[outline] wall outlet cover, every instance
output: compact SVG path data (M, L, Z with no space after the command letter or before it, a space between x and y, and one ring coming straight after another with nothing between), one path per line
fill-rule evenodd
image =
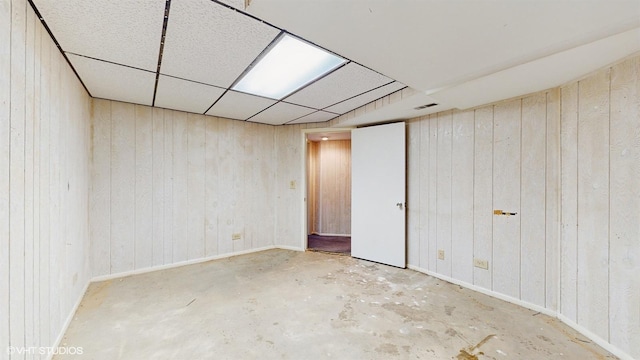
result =
M476 259L474 258L473 264L475 265L473 266L483 269L488 270L488 261L486 260L480 259Z

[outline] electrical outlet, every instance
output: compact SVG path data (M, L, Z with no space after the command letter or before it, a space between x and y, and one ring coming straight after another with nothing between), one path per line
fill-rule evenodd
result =
M483 269L488 270L488 261L486 260L478 259L474 258L473 262L474 266Z
M232 235L232 240L240 240L241 238L241 234L239 233L235 233L233 234Z
M438 259L440 260L444 260L445 258L445 251L443 249L439 249L438 252Z
M296 189L296 182L295 180L291 180L290 183L290 189Z

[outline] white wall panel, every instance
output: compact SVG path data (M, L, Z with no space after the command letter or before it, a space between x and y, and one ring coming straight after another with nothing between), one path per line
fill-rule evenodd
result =
M437 252L444 251L444 260L438 257L437 266L437 272L447 276L451 276L452 254L451 250L452 218L452 143L453 130L452 127L452 113L451 111L438 114L437 121L437 137L438 135L437 150L436 179L436 216L437 248Z
M90 147L89 141L90 117L90 99L25 0L0 1L0 86L0 171L0 247L0 311L3 315L0 324L0 345L3 359L9 357L6 351L7 346L53 346L64 326L90 277L89 260L88 206ZM12 358L25 358L16 353Z
M413 264L420 264L420 192L420 145L421 134L420 129L420 123L416 121L407 122L407 138L406 177L407 181L406 198L406 205L407 257L407 262Z
M100 262L93 264L94 276L104 275L173 263L270 245L274 244L274 192L275 168L274 126L258 124L103 100L95 100L93 110L93 150L100 150L102 154L92 154L100 163L93 163L93 177L96 181L103 162L110 164L112 182L94 184L91 199L93 205L103 202L106 196L111 206L105 213L110 219L110 230L104 235L92 237L94 257L108 249L106 258L107 266ZM91 216L91 227L94 234L103 227L104 218L98 214ZM242 233L241 240L231 240L232 233ZM111 128L110 137L105 135L103 129ZM265 191L253 191L257 188Z
M609 239L610 248L609 297L610 301L608 318L610 330L610 342L623 349L636 358L640 357L640 309L640 279L638 275L640 271L640 227L639 223L640 205L640 133L640 70L640 57L636 57L612 68L611 72L610 125L610 162L610 207L609 217L610 225Z
M546 157L546 153L547 93L539 93L532 96L526 97L522 100L522 112L521 161L521 204L520 208L521 230L521 259L529 259L521 262L521 298L527 302L541 306L545 306L545 287L546 265L545 261L546 231L545 227L546 215Z
M473 283L473 251L468 250L473 248L474 217L474 113L471 109L470 111L454 111L452 121L452 142L451 193L451 253L452 271L451 276L469 283Z
M578 323L588 328L601 337L608 340L608 315L609 295L607 291L601 291L603 284L608 284L609 250L609 217L604 215L609 214L609 91L610 81L608 69L579 82L578 111L578 202L577 293Z

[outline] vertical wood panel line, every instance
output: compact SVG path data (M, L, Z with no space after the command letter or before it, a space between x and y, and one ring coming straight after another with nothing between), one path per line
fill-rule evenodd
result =
M544 131L545 135L544 158L544 202L544 207L545 211L544 222L545 232L544 245L545 263L544 270L545 274L544 277L545 281L544 292L545 306L548 307L547 300L547 285L548 274L547 270L548 266L547 245L548 224L547 219L547 194L548 189L547 186L547 182L548 156L548 114L549 93L547 90L545 93L545 127Z
M493 189L494 176L493 175L495 171L495 109L495 105L491 106L492 112L492 117L491 128L492 132L491 137L491 160L492 164L491 171L491 187L492 209L495 208L495 192ZM495 220L495 216L492 216L492 230L491 243L492 263L495 262L495 253L493 243L495 231L494 232ZM490 277L491 281L490 286L491 290L495 290L493 285L494 281L494 268L493 263L490 268L491 268L491 275Z
M579 173L580 167L580 155L579 151L580 147L580 96L580 87L581 81L578 81L576 89L576 113L577 111L576 120L576 168L575 178L576 180L576 207L575 211L576 215L575 219L576 225L580 223L579 203L580 201L579 197L580 191ZM576 263L575 276L576 281L575 288L575 312L576 316L575 320L577 324L579 311L578 305L579 283L579 246L580 240L579 233L576 232L576 242L575 265Z
M523 100L524 99L520 98L520 114L519 118L520 126L520 138L519 145L520 149L519 151L520 155L519 178L519 202L518 211L521 215L518 217L519 225L519 238L518 236L519 244L519 253L518 251L519 259L519 293L518 298L522 300L522 285L523 281L522 277L522 268L523 264L522 259L522 197L523 197L522 193L523 185L522 176L523 166L522 168L523 160L523 145L522 147L523 140L522 136L523 132Z
M12 118L11 113L12 105L12 76L9 76L8 102L9 118L9 126L7 135L8 141L8 154L7 158L8 178L7 182L8 186L7 209L8 207L7 232L9 236L7 255L8 261L7 268L7 279L8 293L7 306L10 312L12 295L11 288L11 218L11 181L11 151L12 145L11 126ZM10 20L9 31L9 51L11 52L13 45L13 23L12 19L13 15L13 1L9 1ZM12 340L11 332L12 328L11 323L11 318L10 314L7 314L8 332L8 345L12 346L11 338ZM9 69L12 70L12 56L9 55Z
M611 86L612 80L611 75L613 71L613 67L610 67L608 73L608 146L609 144L608 151L608 212L610 217L611 211L611 139ZM607 221L608 226L607 261L607 308L608 319L611 320L611 290L610 292L611 284L611 220ZM611 325L609 321L607 328L608 329L606 342L611 342Z

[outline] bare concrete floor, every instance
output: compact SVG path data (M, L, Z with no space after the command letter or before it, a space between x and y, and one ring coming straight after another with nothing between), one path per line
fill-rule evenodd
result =
M349 359L604 359L615 357L555 319L460 287L414 271L395 268L351 258L320 253L272 250L231 258L92 284L63 340L63 345L83 347L83 354L76 359L316 359L326 358ZM75 358L58 355L57 359Z

